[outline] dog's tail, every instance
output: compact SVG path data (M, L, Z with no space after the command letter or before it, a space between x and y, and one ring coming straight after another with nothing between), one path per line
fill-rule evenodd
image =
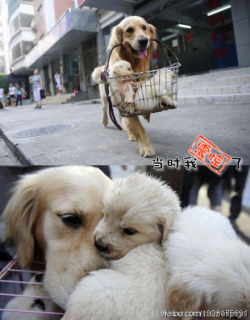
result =
M101 74L104 70L104 66L98 66L100 67L96 67L94 70L92 74L92 78L94 82L99 84L104 82L102 81L101 77Z

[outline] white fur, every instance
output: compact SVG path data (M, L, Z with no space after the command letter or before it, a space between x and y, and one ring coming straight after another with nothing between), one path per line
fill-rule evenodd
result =
M41 309L38 305L34 303L37 298L27 297L24 296L40 296L47 297L48 293L44 289L42 285L38 284L39 285L33 284L28 284L27 288L22 292L23 297L16 297L10 300L5 307L5 309L39 312L59 312L59 308L53 303L51 299L41 299L44 304L45 310ZM4 311L2 315L2 320L58 320L62 317L59 315L53 315L44 313L42 314L36 313L32 313L12 312ZM29 282L36 282L35 276Z
M160 69L155 73L153 77L145 81L138 89L135 95L135 110L151 110L155 108L159 104L164 103L168 105L176 107L177 106L177 102L173 100L171 95L172 91L172 83L175 77L174 73L170 70L166 69Z
M194 207L185 210L177 216L173 228L164 246L166 250L166 255L169 260L169 265L171 276L168 291L170 298L173 302L172 294L179 295L180 299L178 306L183 309L192 308L199 310L202 308L213 310L224 310L228 309L239 310L250 310L250 248L238 238L228 220L219 213L200 207ZM183 297L188 297L185 303Z
M91 272L89 276L82 279L71 296L68 302L68 308L62 320L129 320L133 319L142 320L153 320L162 319L161 315L167 308L165 295L167 288L168 271L166 267L166 262L160 245L154 244L148 244L137 247L132 250L120 260L111 261L111 270L102 270Z

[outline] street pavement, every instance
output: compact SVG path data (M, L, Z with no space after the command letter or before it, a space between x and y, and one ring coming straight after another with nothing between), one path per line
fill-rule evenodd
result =
M99 104L83 104L46 105L40 110L34 110L33 105L26 105L15 108L8 107L5 111L0 110L0 128L5 139L21 159L22 163L38 165L71 165L76 164L105 165L115 164L152 165L152 159L139 157L137 143L128 141L127 133L117 130L111 121L106 129L100 124L102 112ZM184 163L184 157L191 156L187 151L198 136L202 135L226 153L232 157L242 157L244 164L250 164L249 132L250 106L246 104L197 105L184 105L180 104L176 110L170 110L152 115L150 124L141 119L156 152L156 157L163 159L163 163L166 164L167 159L173 159L177 157Z

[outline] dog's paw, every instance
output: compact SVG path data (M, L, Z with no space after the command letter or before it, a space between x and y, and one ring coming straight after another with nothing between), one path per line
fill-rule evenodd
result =
M142 145L144 146L139 146L139 150L140 156L147 158L149 157L153 157L155 154L155 152L152 146L150 145Z
M107 127L108 123L108 117L107 116L103 116L102 121L102 125L105 127Z
M129 135L129 141L133 141L132 142L136 141L135 137L133 135Z

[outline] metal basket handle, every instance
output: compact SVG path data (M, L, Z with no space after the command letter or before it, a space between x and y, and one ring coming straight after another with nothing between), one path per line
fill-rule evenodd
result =
M171 53L175 58L177 63L179 63L179 60L173 51L165 44L160 40L156 39L151 39L151 41L154 41L158 43L165 54L167 58L170 65L172 64L168 54L167 51L170 51Z
M179 63L179 60L173 51L165 44L160 40L156 39L151 39L151 41L153 41L157 42L159 46L160 46L162 50L165 54L167 58L170 65L172 64L168 54L167 51L170 51L171 53L175 58L177 63ZM122 43L116 45L111 49L105 65L104 72L106 72L109 66L109 64L113 50L117 47L120 46L122 46Z
M119 46L122 46L122 44L118 44L116 45L111 49L107 60L104 68L104 70L105 72L108 68L111 56L112 53L115 48Z

